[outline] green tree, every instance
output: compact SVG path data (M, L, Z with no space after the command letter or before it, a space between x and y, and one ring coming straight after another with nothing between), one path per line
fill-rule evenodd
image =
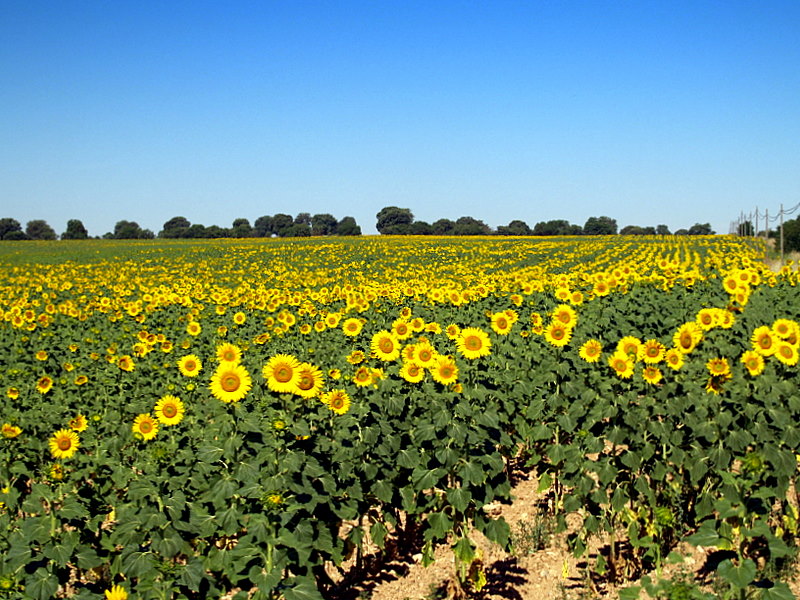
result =
M695 223L688 231L688 235L714 235L714 232L709 223L699 224L701 223Z
M184 217L180 216L176 216L165 222L161 230L157 236L161 238L181 238L188 237L187 234L189 227L190 229L191 223Z
M617 233L617 221L606 216L602 216L600 217L590 217L586 222L583 228L583 235L613 235Z
M452 235L455 224L451 219L443 218L436 221L431 225L434 235Z
M453 230L453 235L487 235L491 233L491 229L482 221L468 216L464 216L456 220Z
M552 236L575 235L581 235L583 231L579 225L574 225L563 219L558 219L545 222L539 222L535 224L533 229L532 234L538 236Z
M754 227L751 221L748 220L739 224L737 228L737 234L740 236L754 236Z
M226 238L230 237L230 233L231 233L229 229L220 227L216 225L212 225L205 228L205 237L211 239Z
M362 234L361 229L353 217L349 216L346 216L340 220L337 226L336 234L340 236L359 236Z
M261 216L254 221L254 233L256 237L271 237L274 232L274 224L272 216Z
M337 219L329 214L325 213L323 214L315 214L311 219L311 233L315 236L321 236L334 235L337 229L338 223Z
M410 209L404 208L400 208L392 206L382 208L376 215L377 220L376 227L377 231L382 234L399 234L406 233L408 227L413 221L413 215Z
M408 227L408 233L411 235L433 235L433 230L432 226L428 223L424 221L413 221Z
M783 225L784 245L784 249L787 251L800 251L800 217L791 220L785 221Z
M294 218L290 215L282 213L279 213L273 216L273 232L279 237L286 237L288 231L294 224Z
M26 235L33 240L53 240L57 239L57 234L45 220L37 219L29 221L26 225Z
M633 225L629 225L622 228L619 232L620 235L645 235L645 229L642 227Z
M253 236L253 230L248 219L244 218L238 218L233 221L231 231L231 237L236 238L245 238Z
M66 231L61 236L61 240L65 240L88 239L88 232L80 219L70 219L67 223Z
M532 230L530 228L524 221L518 220L513 220L506 226L499 226L497 229L497 235L510 236L528 236L532 234Z
M0 221L0 240L23 239L26 237L22 229L20 223L16 220L12 218L2 218ZM17 237L22 233L22 238Z
M655 235L670 235L670 231L668 227L664 224L660 224L656 227L655 231Z

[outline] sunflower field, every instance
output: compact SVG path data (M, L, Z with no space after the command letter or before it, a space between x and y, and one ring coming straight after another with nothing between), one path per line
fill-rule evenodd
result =
M561 527L578 518L568 537L571 551L581 556L593 535L610 540L610 552L591 567L610 580L624 583L660 567L681 541L725 552L717 574L739 597L792 598L779 569L795 556L799 519L796 480L800 455L800 393L797 386L800 304L797 272L791 265L773 273L760 261L765 248L752 240L730 237L612 237L602 238L476 238L396 237L317 240L5 242L0 250L0 598L278 598L308 600L327 597L341 578L357 576L369 557L393 544L420 543L424 562L438 545L450 545L462 589L479 589L486 582L470 536L475 529L508 548L510 528L485 508L510 499L512 470L521 466L535 474Z

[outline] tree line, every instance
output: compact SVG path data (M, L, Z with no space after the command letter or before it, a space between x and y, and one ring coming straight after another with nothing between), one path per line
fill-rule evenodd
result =
M660 224L654 227L629 225L618 230L617 221L607 216L589 217L583 226L570 223L566 220L553 220L537 222L532 228L523 220L513 220L507 225L499 226L494 230L482 221L469 216L461 217L454 221L450 219L443 218L431 223L415 220L411 209L388 206L376 214L377 221L376 228L379 233L386 235L483 235L518 236L610 235L711 235L715 234L709 223L697 223L687 229L680 229L672 233L666 225Z
M193 224L183 216L176 216L165 222L157 235L152 230L141 227L136 221L122 220L116 223L113 231L103 234L102 239L151 239L155 238L182 239L238 238L261 237L350 236L362 235L361 229L353 217L347 216L339 220L327 213L321 214L299 213L296 217L280 213L271 216L267 215L259 217L252 225L247 218L236 218L228 228L215 225L207 226L197 223ZM24 230L18 221L12 218L1 218L0 223L0 240L55 240L59 238L55 230L44 220L29 220ZM80 219L72 219L68 221L66 229L60 236L61 240L90 239L88 232Z

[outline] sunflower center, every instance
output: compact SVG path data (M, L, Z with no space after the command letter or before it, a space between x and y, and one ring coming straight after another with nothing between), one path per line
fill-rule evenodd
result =
M240 381L239 377L235 374L231 373L224 376L221 380L221 385L222 389L226 392L233 392L238 390L240 386Z
M190 360L191 361L186 361L184 364L184 368L188 371L194 371L196 368L196 364L195 362Z
M313 380L310 376L306 375L301 375L300 379L297 385L298 388L304 391L310 390L313 386Z
M394 344L391 339L385 338L380 341L379 347L382 352L389 354L394 350Z
M483 345L479 337L475 336L469 336L465 338L464 343L465 347L471 351L477 351L481 349Z
M507 326L507 322L505 319L501 318L497 320L497 326L501 329L505 329Z
M162 407L162 414L167 418L172 418L176 416L178 411L176 406L172 404L167 404Z
M763 349L769 349L772 345L772 341L770 337L768 336L763 336L758 340L759 346Z
M153 429L152 423L147 420L145 420L140 423L139 428L141 433L145 434L150 433Z
M70 449L72 445L72 440L68 437L63 437L58 440L57 444L60 451L66 451Z
M293 371L290 367L285 365L280 365L274 372L275 379L281 383L287 383L292 379Z
M565 333L563 329L559 327L555 327L552 332L552 336L554 339L559 340L563 339Z
M340 396L334 396L330 401L330 406L335 409L342 409L344 405L344 399Z
M686 332L681 334L679 341L681 348L690 348L692 345L692 337L690 333Z

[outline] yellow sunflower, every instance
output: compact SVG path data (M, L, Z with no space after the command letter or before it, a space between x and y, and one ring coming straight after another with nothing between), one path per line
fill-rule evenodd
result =
M353 382L359 387L366 387L372 384L373 380L371 370L365 366L360 366L356 371L353 377Z
M692 352L703 338L703 330L694 322L686 322L680 326L673 336L673 344L678 351L684 354Z
M128 372L132 372L135 368L135 364L131 356L127 355L123 355L118 358L117 362L117 366L122 370Z
M128 594L126 590L122 586L118 585L113 585L109 590L105 590L105 600L127 600Z
M48 376L42 376L38 381L36 387L37 391L42 394L46 394L52 389L53 385L53 380Z
M775 353L776 345L776 339L770 327L766 326L761 326L755 329L751 337L751 343L755 351L766 357L771 356Z
M186 329L186 333L192 336L196 336L200 334L202 330L201 324L195 321L190 321L187 325Z
M454 324L450 324L445 327L445 333L448 338L452 340L457 340L461 333L461 329L458 325Z
M49 440L49 448L52 456L57 459L66 459L72 457L80 446L79 438L76 432L68 429L60 429Z
M597 339L589 339L580 347L579 355L583 360L589 363L595 363L599 361L602 355L602 345Z
M347 392L341 389L335 389L324 394L321 400L330 410L337 414L341 415L347 413L351 405L351 400Z
M797 322L783 318L782 318L775 321L772 326L773 333L779 338L783 340L789 339L793 333L797 333L799 328Z
M740 360L747 370L750 375L754 377L762 373L765 367L765 362L763 356L754 350L748 350L743 353Z
M4 438L12 439L18 436L22 433L22 429L20 427L13 425L9 423L4 423L0 428L0 433Z
M164 395L156 404L154 410L156 417L160 423L166 426L176 425L183 419L185 411L185 407L182 401L178 397L171 395Z
M351 337L357 336L361 332L363 327L363 323L361 319L353 317L345 319L342 325L342 329L345 335Z
M438 354L432 345L428 341L423 341L414 346L413 358L408 359L425 368L429 368L433 366L438 356Z
M552 319L561 323L571 329L574 328L577 323L577 312L570 306L565 304L561 304L554 309L552 313Z
M425 371L423 367L413 362L405 362L400 370L399 375L405 380L411 383L418 383L424 379Z
M429 369L434 380L444 385L454 384L457 380L459 371L454 359L449 356L439 356L436 360L434 365Z
M709 331L716 325L717 321L715 310L712 308L706 308L701 310L697 313L695 322L697 323L699 327L705 331Z
M68 427L72 430L77 432L81 432L85 431L88 427L88 422L86 418L83 414L77 414L74 418L70 419L68 423Z
M722 357L723 358L712 358L707 361L706 366L710 375L716 377L728 375L730 374L730 367L726 358Z
M789 366L795 366L798 362L798 347L781 340L777 343L774 355L782 364Z
M632 377L634 372L634 358L630 354L617 350L614 354L609 357L609 364L615 372L617 376L623 379L628 379Z
M244 398L252 387L252 381L250 375L243 365L237 364L221 363L211 378L210 387L211 393L217 398L223 402L227 403L236 402Z
M544 329L544 336L546 341L551 345L555 347L564 347L569 343L573 330L560 320L554 320Z
M396 360L400 353L400 346L399 341L393 333L386 331L380 331L373 336L371 343L371 349L375 356L381 360L387 362Z
M671 369L676 371L680 369L684 364L684 354L676 348L671 348L665 352L664 359L666 363Z
M353 365L357 365L362 363L366 359L364 352L357 350L353 350L346 358L347 362Z
M642 375L644 380L648 383L652 385L656 385L660 382L662 378L662 374L659 368L653 365L647 365L643 370Z
M296 391L299 378L299 372L300 362L296 357L286 354L277 354L271 358L263 368L262 372L270 390L279 393L293 393Z
M202 369L202 362L196 355L190 354L181 358L177 361L177 365L182 375L189 377L196 377Z
M231 343L223 343L217 347L216 352L217 360L221 363L229 363L236 364L240 362L242 354L241 349L237 346Z
M148 441L152 439L157 435L159 427L157 421L148 413L142 413L135 418L132 427L132 431L136 437L140 436L143 440Z
M512 321L505 312L499 312L491 315L491 327L494 332L499 335L508 335L512 329L513 323Z
M649 339L640 346L638 358L647 364L657 364L663 360L666 349L657 339Z
M233 322L237 325L241 325L245 323L246 321L246 316L244 312L240 311L239 311L234 314L233 318Z
M309 363L304 362L299 365L298 370L298 378L295 393L304 398L312 398L317 396L321 390L324 383L324 377L322 371L317 367Z
M636 336L625 336L617 343L617 351L630 355L636 360L638 357L642 343Z
M458 352L467 359L474 359L491 354L491 342L487 333L478 328L468 327L461 330L459 336L456 340L456 344Z

